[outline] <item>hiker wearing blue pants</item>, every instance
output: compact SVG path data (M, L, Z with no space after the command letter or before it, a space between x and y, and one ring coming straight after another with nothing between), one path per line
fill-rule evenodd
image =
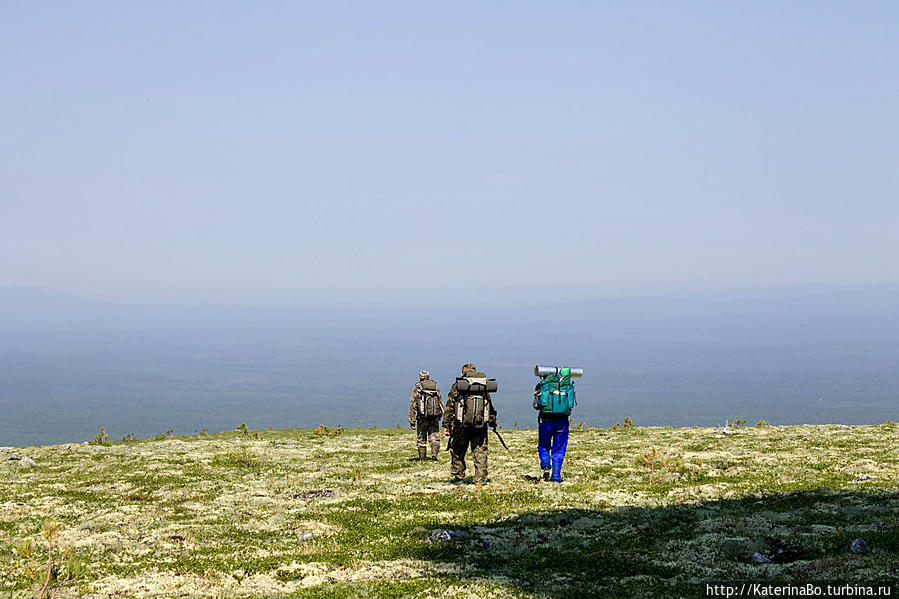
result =
M561 418L548 415L542 415L539 422L538 445L538 451L544 480L556 482L562 482L561 475L561 470L567 446L569 434L569 418L563 414Z
M567 414L547 414L539 413L538 418L538 452L544 481L561 482L561 470L567 446L569 434L569 418ZM535 389L533 407L539 411L538 401L540 394L541 384L538 383ZM540 377L542 381L546 377Z

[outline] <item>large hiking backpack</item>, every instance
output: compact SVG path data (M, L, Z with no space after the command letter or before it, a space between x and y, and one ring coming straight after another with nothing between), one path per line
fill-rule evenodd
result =
M459 393L456 403L455 420L463 426L470 427L480 427L485 426L489 423L491 403L486 394L497 391L497 385L495 379L487 379L484 373L477 372L469 376L456 378L456 388Z
M538 407L542 414L561 414L570 415L575 403L575 391L567 368L561 370L559 374L549 374L540 384L540 394L538 400Z
M443 406L439 396L439 392L435 382L431 380L421 380L419 386L420 390L418 396L417 413L419 417L426 418L440 417L443 413Z

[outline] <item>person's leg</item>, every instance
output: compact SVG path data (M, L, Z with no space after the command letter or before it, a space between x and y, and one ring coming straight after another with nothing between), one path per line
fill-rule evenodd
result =
M420 460L425 460L427 456L427 437L428 433L427 426L427 421L419 417L416 422L417 444L418 455Z
M481 429L475 429L474 433L471 438L471 443L473 462L475 474L473 480L476 484L479 483L483 484L487 482L487 468L488 450L487 427Z
M569 422L567 417L553 422L552 446L551 450L552 472L550 480L561 481L561 471L562 465L566 451L569 434Z
M551 421L540 419L538 426L538 452L543 480L546 481L550 479L551 467L551 453L552 431Z
M538 452L541 469L545 471L551 468L551 453L550 453L552 438L552 421L544 421L539 423L538 428Z
M432 460L436 461L439 452L441 441L441 431L439 427L439 423L437 419L432 419L428 427L428 438L431 449Z
M466 430L456 427L452 432L449 442L451 458L451 474L453 478L458 479L464 478L466 467L464 459L468 447L469 437Z

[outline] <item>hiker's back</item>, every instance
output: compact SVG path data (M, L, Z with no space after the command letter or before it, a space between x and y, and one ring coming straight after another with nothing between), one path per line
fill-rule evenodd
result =
M539 391L537 407L542 415L562 417L570 415L576 401L575 390L569 374L549 374L539 385Z
M418 383L416 409L418 417L427 419L434 418L439 418L443 413L443 404L441 400L440 393L435 382L429 379L422 380Z
M488 425L491 421L495 421L495 410L492 405L490 394L498 389L495 379L488 379L483 372L475 372L465 376L457 377L455 387L458 393L458 397L456 401L454 419L455 423L464 427L483 427Z

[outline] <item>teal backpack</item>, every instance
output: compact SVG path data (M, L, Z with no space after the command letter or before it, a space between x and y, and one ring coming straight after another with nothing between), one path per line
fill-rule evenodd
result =
M575 390L571 380L569 368L562 368L558 374L549 374L540 384L540 395L538 399L538 407L541 414L561 414L570 415L575 403Z

